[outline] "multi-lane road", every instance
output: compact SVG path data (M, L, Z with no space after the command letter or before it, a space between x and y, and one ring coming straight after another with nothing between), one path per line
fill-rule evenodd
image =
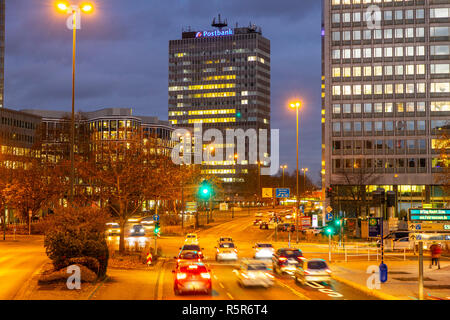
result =
M190 300L194 299L209 300L337 300L368 300L374 298L335 280L328 284L313 282L303 286L296 284L291 275L276 276L274 286L268 289L260 288L243 288L238 285L233 270L239 267L239 263L219 263L215 261L215 246L220 236L229 236L233 238L238 248L239 258L252 258L254 242L270 242L272 230L262 230L252 225L254 218L252 213L252 216L236 218L232 221L224 223L198 233L200 246L204 248L205 262L211 270L212 277L213 291L211 296L197 295L175 296L173 290L173 283L174 277L172 271L175 265L175 258L184 240L182 237L159 238L158 246L162 246L164 258L159 261L156 266L145 270L128 270L110 269L108 273L109 277L89 298L102 300L113 299L136 300ZM303 250L300 244L298 248L302 250L306 258L327 258L327 251ZM271 267L270 259L267 263Z

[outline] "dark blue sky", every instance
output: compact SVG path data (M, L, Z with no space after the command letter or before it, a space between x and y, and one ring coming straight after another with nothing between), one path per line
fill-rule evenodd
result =
M194 29L209 30L212 18L220 13L233 27L237 21L241 27L251 22L262 27L263 35L271 40L272 52L272 129L280 128L280 162L288 164L290 170L295 169L295 148L296 144L295 113L288 108L287 104L291 98L300 97L304 100L304 109L301 113L300 146L300 167L307 166L314 181L319 180L321 143L321 106L320 98L321 52L320 47L321 1L317 0L97 0L93 0L97 9L94 14L82 17L82 28L79 32L77 59L77 110L88 111L104 107L131 107L136 115L154 115L167 120L168 88L168 40L181 38L182 26L190 26ZM55 13L53 0L6 0L5 106L14 109L37 108L55 110L71 110L71 33L65 26L66 16ZM76 4L82 0L71 0Z

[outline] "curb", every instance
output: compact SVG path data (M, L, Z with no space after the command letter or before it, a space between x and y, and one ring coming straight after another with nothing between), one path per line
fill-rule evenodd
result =
M29 297L36 287L37 287L38 283L36 277L37 275L41 274L42 271L44 267L47 263L50 263L47 261L37 268L37 269L30 277L21 287L12 298L11 300L28 300L27 297ZM33 281L35 282L33 285Z
M388 294L372 289L367 288L367 287L360 284L341 277L333 275L332 278L333 279L339 282L341 282L347 285L363 292L371 296L384 300L402 300L392 295Z

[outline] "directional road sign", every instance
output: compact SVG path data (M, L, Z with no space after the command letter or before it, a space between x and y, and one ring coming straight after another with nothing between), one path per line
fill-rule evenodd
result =
M327 213L326 216L326 220L329 221L333 220L333 214L331 213Z
M154 214L153 216L153 220L155 221L159 221L160 217L158 214Z
M290 196L290 189L288 188L276 188L276 198L289 198Z

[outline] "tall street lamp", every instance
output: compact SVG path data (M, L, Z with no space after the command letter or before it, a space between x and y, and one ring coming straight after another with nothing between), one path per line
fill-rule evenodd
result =
M298 231L299 227L299 211L298 213L299 205L299 111L302 105L303 104L299 101L292 103L290 105L291 108L296 109L296 130L297 138L296 136L297 150L296 172L296 229L296 242L298 243L299 239L299 235Z
M304 175L304 182L303 180L304 184L304 192L306 195L306 172L310 171L309 170L308 168L303 168L301 169Z
M88 13L92 13L94 9L93 5L89 3L84 3L80 5L69 5L66 1L61 1L56 3L56 7L58 11L66 13L71 15L72 21L71 27L73 30L73 39L72 62L72 104L71 127L71 135L70 158L71 163L70 186L70 195L69 199L72 204L74 197L74 182L75 176L74 159L75 137L75 75L76 53L76 32L77 28L81 25L79 19L81 16L81 12ZM70 26L68 21L68 27Z
M285 185L285 169L287 169L287 165L284 165L280 167L282 170L282 186L284 189Z

